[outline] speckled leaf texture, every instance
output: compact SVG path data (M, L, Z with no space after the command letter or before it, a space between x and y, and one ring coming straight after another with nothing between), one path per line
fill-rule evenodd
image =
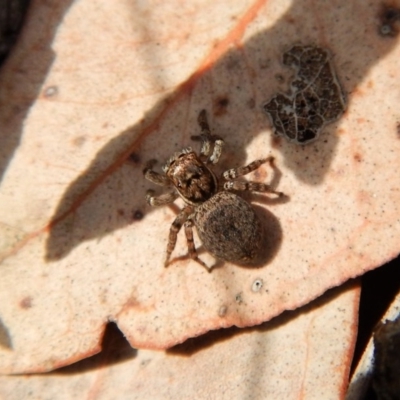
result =
M165 349L211 330L230 326L247 327L261 324L286 311L305 305L328 290L383 264L398 254L400 229L398 175L400 161L398 77L400 52L394 35L382 34L382 6L379 1L289 1L222 2L115 2L61 1L54 4L34 0L22 36L0 74L1 173L0 212L1 241L0 290L0 371L4 373L38 372L51 370L99 352L102 333L107 322L114 320L133 347L143 349ZM263 166L248 179L271 183L286 195L284 202L264 195L247 195L262 219L268 235L268 261L256 269L224 263L210 273L188 258L184 234L179 235L173 263L165 269L163 263L169 228L183 202L171 207L151 208L146 205L145 193L152 185L143 179L142 170L147 160L156 158L161 166L170 155L188 145L200 146L190 138L200 133L195 119L202 108L207 110L212 131L227 143L217 168L219 172L273 154L276 168ZM282 54L296 44L318 46L329 50L337 77L348 102L343 117L325 127L317 140L304 147L277 137L261 106L278 93L286 93L294 72L282 64ZM201 256L208 264L213 261L197 241Z
M333 289L301 309L285 313L273 320L252 328L232 328L210 332L200 337L192 339L165 352L132 349L114 327L107 329L103 342L103 351L99 354L50 373L16 376L0 376L0 398L8 400L33 399L50 399L63 400L88 398L99 400L116 399L120 400L145 399L159 400L210 399L284 399L333 400L343 398L346 387L354 340L354 319L358 312L359 287L352 284Z

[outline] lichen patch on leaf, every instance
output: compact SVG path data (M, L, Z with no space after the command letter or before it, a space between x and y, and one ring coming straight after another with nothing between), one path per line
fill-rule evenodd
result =
M307 144L317 139L322 129L325 125L338 119L344 112L346 105L346 101L334 70L330 53L325 49L316 46L306 45L295 45L283 54L283 64L294 69L296 74L290 85L290 95L279 94L274 97L262 107L270 118L274 128L275 134L285 137L289 141L299 144Z

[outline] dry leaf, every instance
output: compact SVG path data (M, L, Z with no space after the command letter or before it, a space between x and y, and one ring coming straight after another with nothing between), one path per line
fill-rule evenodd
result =
M9 400L31 398L40 399L49 398L58 400L75 398L108 399L240 399L342 399L347 383L356 332L354 321L358 312L359 287L353 284L330 291L317 300L301 309L286 313L271 321L254 328L241 329L233 328L211 332L201 337L193 339L166 352L132 349L123 337L111 327L107 329L102 353L49 374L0 377L0 397Z
M1 249L0 316L0 368L5 373L50 370L99 352L101 334L107 321L116 321L132 346L141 348L164 349L213 329L235 325L241 327L257 325L285 311L300 307L332 287L384 263L399 253L399 193L397 179L399 145L397 95L399 48L392 37L379 34L381 3L338 0L322 4L308 0L232 3L199 1L182 4L141 4L118 1L110 3L62 2L52 6L37 1L32 8L20 42L1 74L2 175L0 202ZM150 186L142 177L143 163L153 157L163 162L175 151L192 143L190 137L199 133L195 118L202 107L209 111L211 128L226 140L226 147L219 166L221 170L274 154L278 172L263 167L253 179L273 183L290 198L287 202L268 201L264 196L252 196L270 232L270 262L257 270L227 264L210 273L184 257L187 249L181 234L175 253L179 260L167 269L162 268L169 227L175 216L176 208L151 209L145 205L144 194ZM348 99L348 109L342 119L326 127L317 142L303 147L273 138L269 119L263 114L260 106L279 92L287 91L291 72L281 64L282 54L295 43L314 44L330 50L337 76Z

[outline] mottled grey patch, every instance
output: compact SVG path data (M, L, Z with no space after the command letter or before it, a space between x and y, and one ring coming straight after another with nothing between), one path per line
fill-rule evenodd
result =
M242 292L238 293L235 297L236 304L237 302L239 305L243 303Z
M283 137L292 142L299 144L306 144L317 139L323 126L336 120L342 115L346 106L346 100L343 94L331 61L331 57L328 50L315 46L306 46L296 45L283 54L283 64L294 69L297 73L290 84L290 94L279 93L263 105L263 110L269 117L273 125L275 134Z

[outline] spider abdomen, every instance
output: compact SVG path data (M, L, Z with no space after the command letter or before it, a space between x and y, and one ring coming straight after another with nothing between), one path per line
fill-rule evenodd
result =
M217 258L235 263L250 264L257 260L260 253L263 241L263 230L261 222L256 214L250 204L236 194L226 191L221 191L196 208L193 220L201 240L206 249Z

